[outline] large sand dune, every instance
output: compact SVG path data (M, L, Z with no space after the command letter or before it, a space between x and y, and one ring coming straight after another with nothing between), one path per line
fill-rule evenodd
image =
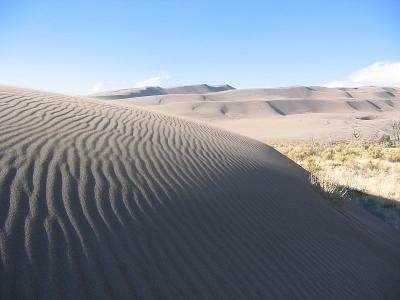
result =
M353 206L337 207L310 188L304 170L268 146L250 139L198 123L137 108L81 97L73 97L0 86L0 299L103 299L301 299L398 299L400 295L400 245L398 233L365 212Z
M178 94L158 95L149 96L126 94L115 101L125 105L133 105L145 107L149 109L211 122L218 126L262 140L269 139L336 139L351 138L354 130L360 131L363 137L370 137L376 135L381 135L388 132L392 121L400 118L400 89L384 87L336 88L314 87L295 87L268 89L236 89L216 92L199 93L193 94L187 87ZM115 99L115 91L101 93L101 99Z

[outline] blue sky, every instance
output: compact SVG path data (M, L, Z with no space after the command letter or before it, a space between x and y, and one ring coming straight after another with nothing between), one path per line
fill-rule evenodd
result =
M269 87L273 86L326 84L337 85L377 84L400 85L400 0L367 1L165 1L39 1L0 0L0 83L72 94L83 94L101 90L146 85L171 86L196 83L223 84L227 83L237 87Z

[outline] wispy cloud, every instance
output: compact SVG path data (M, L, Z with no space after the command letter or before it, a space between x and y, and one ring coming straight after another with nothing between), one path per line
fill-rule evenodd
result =
M323 85L330 87L346 87L374 85L375 86L400 86L400 62L378 62L363 68L355 71L349 74L346 79L340 80L336 80Z
M167 73L165 73L158 76L153 77L144 79L137 82L135 86L136 87L157 86L161 85L162 81L166 80L170 78L170 75Z
M101 91L104 85L104 83L102 82L96 82L92 87L91 91L93 92L97 92Z
M153 77L142 79L138 81L132 80L111 80L99 81L93 84L91 88L91 92L94 93L100 92L108 90L112 90L126 88L152 86L159 86L163 84L167 80L171 78L170 73L163 73Z

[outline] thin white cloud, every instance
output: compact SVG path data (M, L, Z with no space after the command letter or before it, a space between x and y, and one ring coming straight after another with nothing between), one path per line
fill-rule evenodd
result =
M162 81L166 80L170 78L170 75L167 73L157 76L153 77L144 79L137 82L135 86L136 87L142 87L153 86L157 86L161 85Z
M325 86L330 87L343 87L366 86L372 85L375 86L400 86L400 62L378 62L356 71L355 71L348 75L346 79L342 80L336 80L323 85Z
M153 86L159 86L164 82L162 81L168 80L171 76L167 73L163 73L159 75L154 77L153 77L140 80L135 82L134 80L113 80L99 81L93 84L91 88L91 92L94 93L100 92L108 90L112 90L125 88Z
M92 92L97 92L101 91L104 85L104 83L102 82L96 82L92 87Z

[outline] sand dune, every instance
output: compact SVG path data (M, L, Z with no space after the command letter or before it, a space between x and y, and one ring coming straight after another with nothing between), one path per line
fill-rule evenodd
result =
M128 89L124 89L116 90L109 92L101 92L90 95L97 98L110 99L121 99L138 97L158 95L177 94L202 94L218 92L223 91L235 89L231 86L227 85L219 85L212 86L205 84L201 84L197 85L189 85L169 88L155 87L148 87Z
M329 101L325 100L313 100L303 99L293 100L235 101L179 101L185 99L185 97L176 97L174 101L169 101L161 98L158 105L153 105L146 103L149 99L144 99L140 98L138 101L126 100L119 100L118 103L131 104L148 107L156 111L172 113L178 115L209 121L248 118L263 116L282 116L312 113L322 113L333 114L376 113L400 111L400 101L388 103L383 100L350 100L346 101L336 100ZM195 97L188 97L189 100Z
M337 207L312 189L307 182L307 172L265 144L203 124L111 102L0 86L0 299L7 299L152 299L398 299L400 292L400 241L398 233L357 207Z
M186 86L171 88L149 87L144 89L154 89L163 91L163 93L155 94L157 93L144 95L137 93L128 93L131 91L139 91L143 89L130 89L103 92L89 95L95 97L100 97L104 99L116 99L115 95L119 95L118 99L124 99L149 96L165 95L161 98L174 100L176 94L209 94L202 99L209 101L229 101L272 100L298 99L337 100L369 100L373 99L377 100L400 99L400 89L388 87L374 87L370 86L354 88L329 88L317 86L306 87L308 86L272 88L235 89L229 85L213 86L204 84L195 86ZM153 101L149 97L147 101ZM159 97L154 99L161 99Z
M272 138L277 139L336 139L351 138L354 130L360 131L364 137L370 137L377 134L381 135L389 130L393 119L400 119L400 89L384 87L336 88L314 87L290 87L286 88L264 89L243 89L222 91L214 93L198 94L178 94L160 95L145 97L126 98L114 100L121 104L145 107L154 111L163 112L210 122L220 127L258 139L263 140ZM113 92L106 92L102 94L102 99L114 99ZM299 120L307 121L302 124L302 130L298 130ZM278 130L274 124L279 124Z

